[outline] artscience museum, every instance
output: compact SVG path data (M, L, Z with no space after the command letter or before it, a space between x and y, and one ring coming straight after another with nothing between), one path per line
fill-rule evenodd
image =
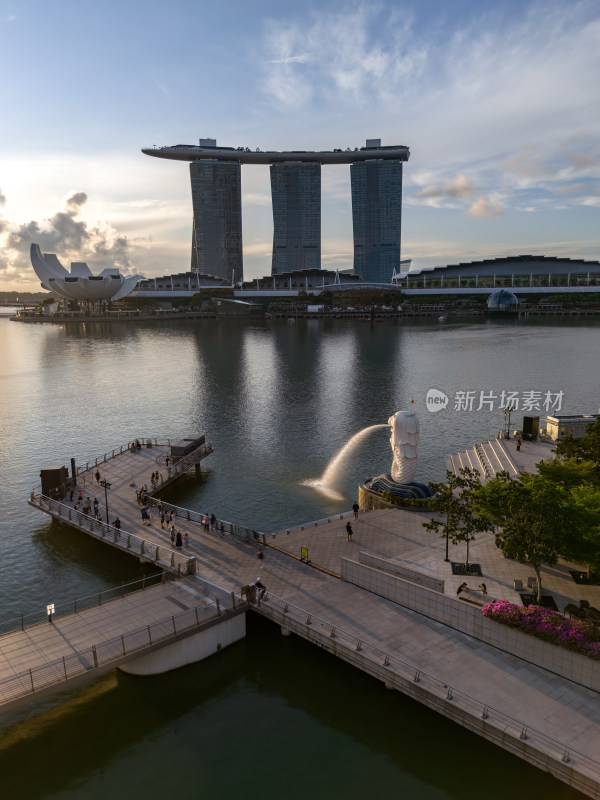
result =
M77 301L94 303L118 300L130 294L135 288L139 279L144 276L135 275L125 276L121 274L118 268L106 268L98 275L93 275L86 262L72 262L70 272L63 266L55 254L41 253L39 245L31 243L30 256L33 268L43 288L64 299Z

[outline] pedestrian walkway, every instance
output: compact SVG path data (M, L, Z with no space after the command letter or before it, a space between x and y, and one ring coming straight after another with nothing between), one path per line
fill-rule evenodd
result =
M363 551L444 581L443 591L457 603L456 589L465 577L452 574L451 564L465 559L464 547L449 546L449 562L444 561L446 541L422 527L429 514L392 508L360 513L355 521L351 511L291 529L239 539L216 526L208 531L190 515L180 513L175 520L176 527L190 539L186 554L194 558L199 575L226 591L239 594L242 586L255 582L259 573L258 544L264 541L264 562L260 575L272 598L255 610L307 638L473 730L550 771L593 796L600 796L600 710L596 693L386 599L339 579L343 557L358 560ZM480 564L489 595L520 602L513 582L518 578L526 584L532 572L529 566L505 559L495 546L492 534L483 534L471 544L470 561ZM116 491L111 496L111 509L120 515L124 529L134 531L160 547L170 547L170 533L161 529L158 509L150 508L151 526L143 526L134 492L123 473L115 479ZM545 592L552 593L560 609L567 603L587 598L591 605L600 605L600 587L575 585L568 569L576 566L563 563L544 571ZM424 692L419 696L406 677L411 670ZM425 692L419 675L427 676L431 689ZM347 541L346 526L352 520L353 540ZM376 669L374 657L362 662L367 652L381 658ZM585 775L592 776L591 788L582 782Z

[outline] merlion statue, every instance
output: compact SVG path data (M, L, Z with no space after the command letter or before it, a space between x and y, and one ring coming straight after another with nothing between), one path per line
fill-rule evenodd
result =
M409 411L398 411L387 420L391 428L391 435L390 442L393 453L393 461L391 469L391 476L394 481L400 484L406 484L413 483L415 479L417 466L417 451L419 435L419 422L416 414Z

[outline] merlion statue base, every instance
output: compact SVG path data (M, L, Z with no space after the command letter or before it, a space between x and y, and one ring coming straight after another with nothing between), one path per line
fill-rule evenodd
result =
M419 434L419 423L417 415L410 411L400 411L389 418L388 423L391 428L390 444L392 448L393 459L390 473L381 475L371 479L365 483L365 488L378 494L386 492L398 497L411 498L426 498L432 496L432 491L424 484L415 481L417 466L417 454Z

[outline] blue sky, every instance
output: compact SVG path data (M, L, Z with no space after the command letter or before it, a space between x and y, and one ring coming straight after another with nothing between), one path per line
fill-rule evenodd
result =
M199 137L214 137L222 145L269 149L323 149L363 146L365 138L381 138L383 144L408 144L412 154L404 172L403 253L417 267L509 254L534 253L596 259L600 258L600 4L595 0L572 3L450 0L410 2L197 2L22 0L0 0L0 235L0 289L36 290L37 282L27 256L31 240L66 261L83 260L100 268L112 264L150 276L189 269L191 232L191 199L187 164L147 158L139 150L153 144L197 143ZM242 170L245 277L270 273L272 226L268 167L245 166ZM327 167L323 169L323 267L352 266L352 228L348 167Z

